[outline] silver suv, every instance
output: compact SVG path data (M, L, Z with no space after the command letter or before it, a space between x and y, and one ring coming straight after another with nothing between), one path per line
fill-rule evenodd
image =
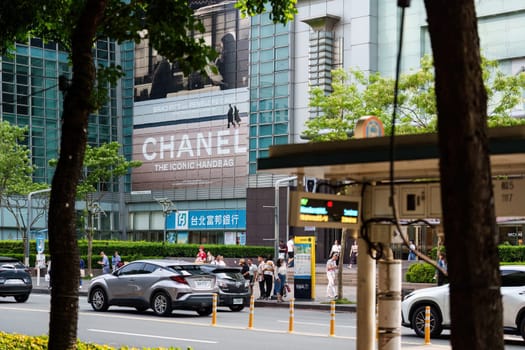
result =
M170 315L173 309L186 310L194 310L201 316L206 316L212 313L212 301L215 290L216 282L215 276L203 271L199 265L182 261L172 260L137 260L125 265L111 274L106 274L95 277L91 282L88 293L88 301L95 311L106 311L111 305L134 307L140 312L151 308L155 314L165 316Z

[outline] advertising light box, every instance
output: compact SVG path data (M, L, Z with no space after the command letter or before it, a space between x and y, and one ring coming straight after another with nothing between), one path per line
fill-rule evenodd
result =
M326 228L342 228L357 227L359 221L360 211L360 198L352 196L344 196L329 194L302 192L290 192L290 225L299 227L310 226Z

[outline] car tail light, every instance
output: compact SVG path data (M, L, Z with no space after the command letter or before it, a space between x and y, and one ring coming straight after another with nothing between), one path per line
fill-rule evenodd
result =
M184 284L188 284L188 283L184 277L182 276L171 276L170 279L178 283Z

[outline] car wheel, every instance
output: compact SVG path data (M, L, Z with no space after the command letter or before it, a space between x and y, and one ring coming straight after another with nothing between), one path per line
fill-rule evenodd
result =
M421 337L425 337L425 320L426 306L419 306L415 311L412 316L412 326L417 336ZM430 337L436 337L440 335L442 331L442 322L438 309L431 305L430 310Z
M229 306L230 310L236 312L238 312L244 309L244 305L231 305L233 306Z
M20 295L14 296L14 297L16 301L16 302L21 303L26 302L28 299L30 294L23 294L25 295Z
M525 341L525 317L523 317L520 322L519 327L519 332Z
M158 292L153 296L152 300L151 307L156 315L162 316L166 316L170 314L171 314L172 310L171 299L167 293L163 292Z
M212 312L212 307L205 307L207 308L198 309L197 312L199 316L209 316Z
M98 287L93 290L91 294L91 302L92 308L96 311L105 311L107 310L109 306L106 293L103 289Z

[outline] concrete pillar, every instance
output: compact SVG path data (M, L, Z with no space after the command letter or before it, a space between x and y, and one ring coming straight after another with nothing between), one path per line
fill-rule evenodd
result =
M368 254L367 250L368 248L367 243L360 237L358 241L357 274L357 349L362 350L371 350L376 349L376 309L376 262Z

